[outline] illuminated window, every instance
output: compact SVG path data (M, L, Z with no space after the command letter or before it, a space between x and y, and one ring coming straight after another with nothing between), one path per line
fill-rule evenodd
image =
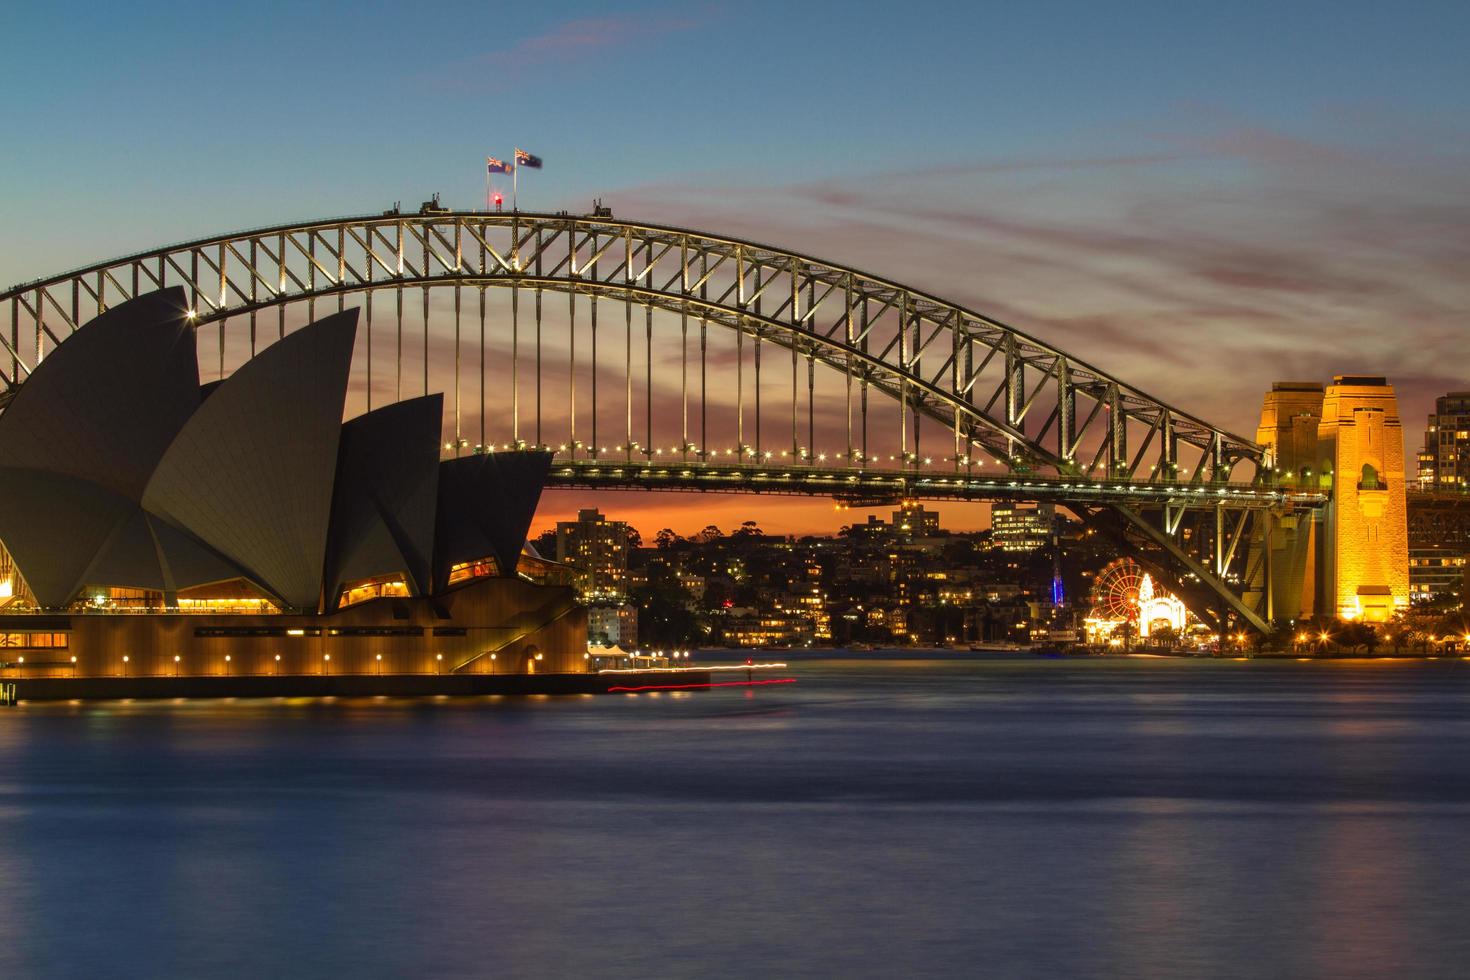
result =
M405 579L400 575L384 575L346 584L339 597L339 607L346 607L381 597L406 597L410 594Z
M493 556L487 556L473 560L452 565L449 573L448 584L452 585L461 582L484 577L498 575L498 564Z

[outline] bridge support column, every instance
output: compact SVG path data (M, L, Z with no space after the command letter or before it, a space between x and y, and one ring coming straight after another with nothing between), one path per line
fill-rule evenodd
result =
M1258 536L1275 570L1271 601L1278 616L1295 619L1318 615L1383 623L1408 602L1407 512L1402 430L1393 389L1383 378L1337 376L1330 387L1310 382L1278 382L1266 396L1257 441L1268 449L1268 478L1281 485L1320 488L1332 494L1322 514L1275 514Z

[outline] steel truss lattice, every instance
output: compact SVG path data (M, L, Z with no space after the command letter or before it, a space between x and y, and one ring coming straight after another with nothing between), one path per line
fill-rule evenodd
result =
M942 427L942 461L959 478L994 459L1010 476L1075 491L1081 513L1118 517L1136 545L1170 553L1176 567L1165 581L1203 577L1236 615L1264 629L1263 610L1249 608L1227 581L1253 538L1246 525L1263 502L1234 494L1244 484L1260 484L1264 451L1255 444L1148 395L1119 378L987 316L896 282L768 245L601 216L466 212L396 213L314 221L217 236L128 256L16 287L0 295L0 405L54 346L96 313L143 292L182 284L190 297L198 328L218 324L223 374L226 325L249 324L251 352L273 309L284 334L288 304L344 303L353 294L373 295L393 292L400 339L397 368L401 395L404 297L422 289L426 324L431 288L455 288L456 386L458 382L460 288L477 291L483 332L485 289L510 288L520 311L534 295L538 329L542 293L559 292L591 301L595 344L597 299L627 308L625 463L654 466L652 397L635 413L632 379L633 308L670 313L699 328L702 378L704 329L714 324L755 345L756 399L754 441L745 431L746 405L740 404L739 458L761 463L760 346L767 343L790 355L790 459L814 469L813 372L818 364L844 378L846 447L828 469L872 474L878 468L869 449L870 394L895 405L899 470L917 472L928 459L920 450L921 422ZM580 472L599 463L594 369L592 440L579 461L575 426L564 461ZM516 444L528 444L536 409L521 404L518 385L512 410ZM1137 502L1091 502L1082 487L1133 488ZM695 443L686 417L682 463L708 467L707 449ZM1183 544L1181 531L1205 516L1217 530ZM1315 507L1321 499L1276 493L1274 507ZM805 444L798 409L805 374ZM823 492L821 480L807 481L799 492ZM459 394L456 389L454 430L459 447ZM1199 541L1207 537L1213 553L1199 556ZM423 370L428 384L428 326ZM588 484L585 474L564 482Z

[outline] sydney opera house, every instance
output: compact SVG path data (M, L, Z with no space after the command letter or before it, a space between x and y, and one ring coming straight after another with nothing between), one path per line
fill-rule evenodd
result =
M222 381L200 385L194 329L182 289L167 289L120 304L78 329L39 365L0 415L0 662L3 679L34 677L527 674L582 671L586 646L585 617L556 567L523 545L551 462L544 452L506 452L440 460L441 395L402 400L343 422L358 311L337 312L282 337Z

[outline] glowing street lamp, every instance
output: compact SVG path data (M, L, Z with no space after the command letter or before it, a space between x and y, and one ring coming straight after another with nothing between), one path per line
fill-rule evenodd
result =
M128 664L130 659L128 655L123 655L122 659L123 669L123 676L128 676L129 670Z
M274 657L274 669L275 675L279 676L280 665L281 655L277 653Z
M492 676L496 671L496 664L497 656L495 653L491 653L489 657L491 664L491 668Z
M330 654L323 654L323 667L325 675L330 673L330 661L331 659Z
M376 654L375 656L376 666L376 670L379 675L381 675L381 668L382 654Z
M436 673L442 673L442 664L443 656L441 652L440 654L436 654Z
M175 674L176 677L179 676L180 667L179 666L181 658L179 655L175 655L173 659L174 660Z

